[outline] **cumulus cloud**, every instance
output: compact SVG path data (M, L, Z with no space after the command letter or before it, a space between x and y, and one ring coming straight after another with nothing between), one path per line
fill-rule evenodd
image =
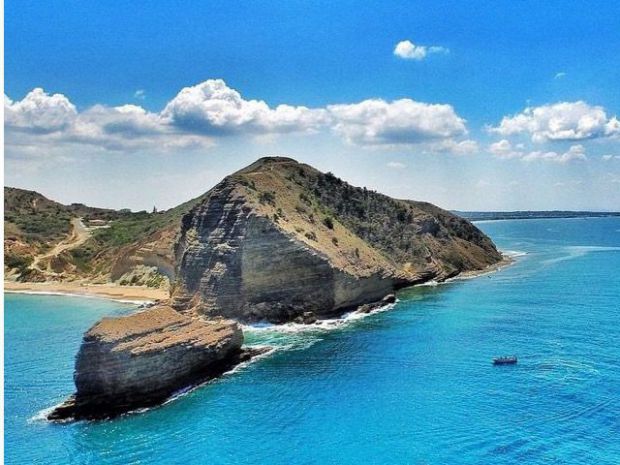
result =
M528 107L521 113L511 116L505 116L497 127L490 128L490 131L505 136L517 134L526 134L531 136L532 141L539 143L550 141L572 141L616 136L620 135L620 123L617 117L609 117L603 107L590 105L582 100L574 102L564 102L536 107Z
M62 94L56 94L50 95L40 88L35 88L30 92L20 101L14 102L5 95L4 105L5 123L5 128L34 133L50 133L63 130L70 125L77 115L76 107Z
M561 163L565 163L577 160L587 160L586 152L583 145L573 145L565 153L560 153L553 151L543 152L545 151L535 151L525 154L521 159L525 161L533 161L540 160Z
M479 151L479 145L476 141L469 139L459 141L452 139L446 139L430 145L431 150L437 152L454 154L455 155L470 155Z
M264 132L279 133L315 130L326 124L330 117L324 109L311 109L301 106L280 105L271 109L266 102L259 100L246 100L235 90L227 86L222 79L206 81L194 86L184 88L167 104L162 113L164 120L180 128L201 133L222 135L243 132L266 133Z
M371 99L354 104L332 105L327 107L334 120L334 130L349 142L360 145L413 144L461 136L467 133L464 119L458 116L451 105L422 103L407 99L402 99L391 102L379 99Z
M410 60L420 61L425 59L428 55L435 54L445 54L449 53L449 49L439 46L431 46L417 45L409 40L399 41L395 47L393 53L400 58Z
M499 158L504 159L519 159L526 162L537 161L549 161L563 163L580 160L587 160L586 151L585 147L581 144L573 145L565 152L547 151L526 151L523 144L514 145L506 139L490 144L487 151Z
M37 152L37 146L40 152L56 152L60 146L77 144L94 146L98 149L118 151L131 151L149 148L165 149L167 147L190 147L196 145L197 140L165 124L159 114L147 112L144 108L134 105L126 105L115 107L96 105L83 111L79 112L66 96L59 94L50 95L41 89L36 88L19 101L14 102L5 95L5 115L6 145L11 149L32 155ZM207 146L212 143L204 137L200 145Z
M387 167L394 169L403 169L407 166L403 163L394 161L391 161L387 163Z
M215 79L182 89L160 112L151 112L138 105L130 104L113 107L98 104L79 112L67 97L61 94L50 95L41 89L35 89L19 101L13 101L5 95L5 124L8 146L14 147L39 146L46 150L66 144L80 144L93 146L105 150L132 151L143 149L188 148L211 145L219 136L250 135L255 140L270 140L279 134L296 133L300 134L331 130L347 142L361 146L382 147L422 144L426 150L459 154L470 153L478 149L476 142L462 138L467 134L466 123L450 105L419 102L409 99L390 101L372 99L350 104L339 104L316 108L283 104L273 107L261 100L244 99L238 91L227 86L223 80Z
M523 152L517 147L513 147L512 143L506 139L499 140L501 141L490 144L488 151L499 158L507 159L514 158L519 158L523 156Z
M620 155L616 155L606 154L601 157L603 161L620 160Z

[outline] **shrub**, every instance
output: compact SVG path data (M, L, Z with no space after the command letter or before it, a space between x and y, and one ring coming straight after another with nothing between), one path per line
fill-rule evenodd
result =
M268 204L274 206L275 204L275 194L272 192L261 192L259 196L259 202L262 204Z
M334 227L333 219L330 217L328 216L323 219L323 223L327 228L331 229L335 228Z
M310 206L312 205L312 201L306 194L302 192L299 196L300 200L306 204L306 205Z
M307 238L310 240L317 241L317 237L315 233L312 231L310 231L306 233L305 236Z
M14 268L18 269L20 273L21 273L28 269L28 268L33 261L33 257L29 256L12 254L6 254L5 257L5 266L9 268Z

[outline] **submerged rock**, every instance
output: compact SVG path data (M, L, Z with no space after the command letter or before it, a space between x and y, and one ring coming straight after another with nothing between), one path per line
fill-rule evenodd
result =
M357 308L357 312L360 313L367 314L380 308L385 306L396 302L396 296L393 294L389 294L379 301L365 304L362 305Z
M305 312L300 316L296 317L294 320L295 323L300 324L312 324L316 323L318 319L317 319L316 315L312 312Z
M92 327L85 335L76 360L74 377L76 392L69 400L54 410L49 416L50 420L104 418L114 416L127 411L159 404L178 390L205 381L222 373L256 353L242 350L243 336L241 329L235 322L224 320L205 321L183 315L166 306L160 306L133 315L117 318L104 318Z

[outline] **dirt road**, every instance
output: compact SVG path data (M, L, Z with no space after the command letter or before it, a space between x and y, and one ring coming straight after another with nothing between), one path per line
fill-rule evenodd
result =
M57 244L49 251L43 254L36 256L31 264L30 268L50 273L54 273L51 267L51 259L66 251L74 249L86 242L91 236L91 232L83 223L81 218L75 218L71 220L71 222L73 228L71 234L65 239Z

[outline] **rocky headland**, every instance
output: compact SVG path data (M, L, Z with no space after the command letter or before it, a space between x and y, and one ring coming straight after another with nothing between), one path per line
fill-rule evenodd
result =
M243 334L238 324L265 321L278 324L292 321L306 324L356 309L364 314L395 300L394 292L400 288L432 280L441 281L494 266L503 259L490 239L468 221L428 203L394 199L364 188L353 187L332 174L322 172L288 158L269 156L226 178L207 193L185 205L183 214L167 215L161 231L153 230L145 240L122 246L140 260L119 257L109 269L121 269L116 276L127 276L133 266L143 266L150 253L149 265L160 266L170 282L170 301L128 317L102 319L85 334L75 365L76 394L50 414L50 419L109 417L132 409L158 404L178 390L214 377L255 354L243 348ZM108 250L100 256L114 256L114 251Z

